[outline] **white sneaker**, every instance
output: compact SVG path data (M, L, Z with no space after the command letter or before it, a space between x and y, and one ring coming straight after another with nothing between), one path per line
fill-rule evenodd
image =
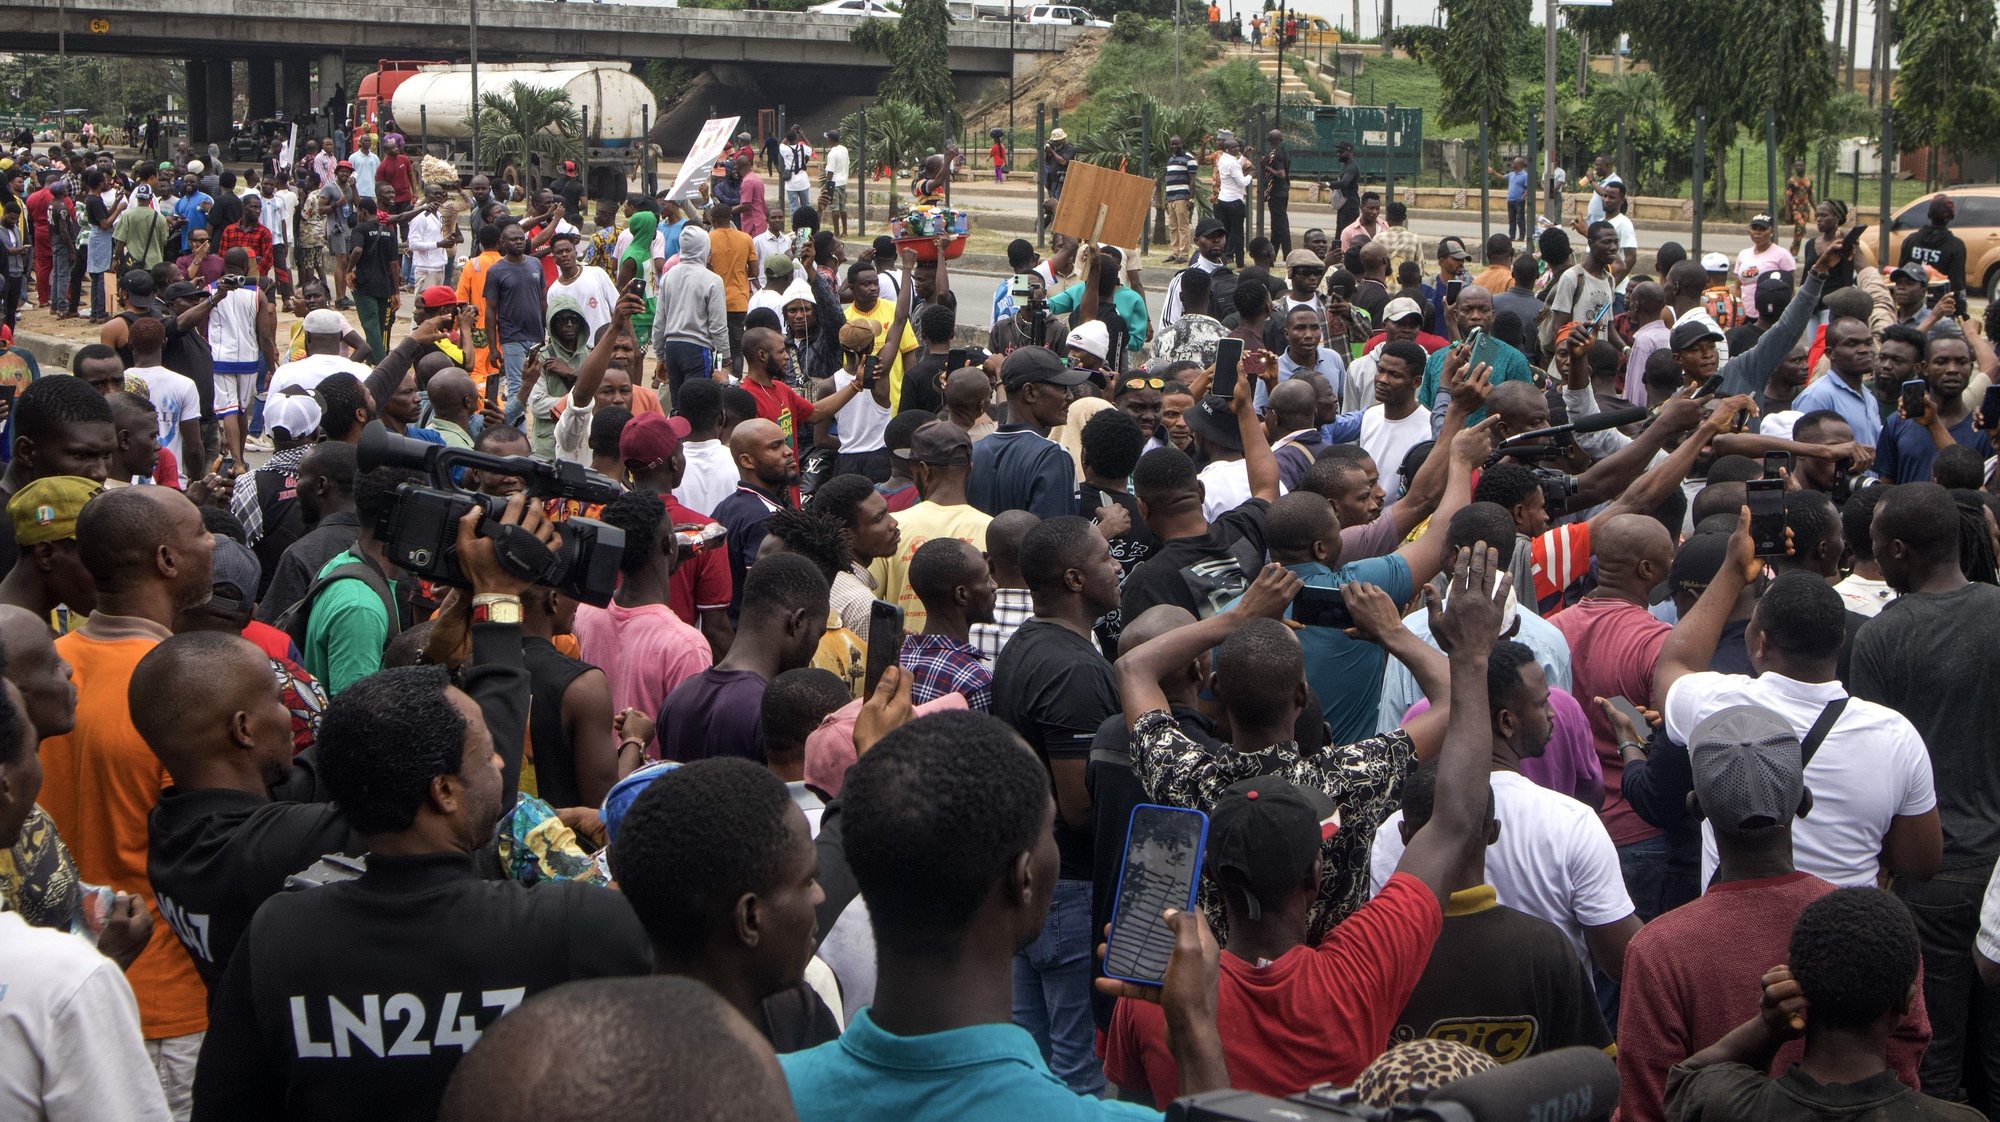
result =
M246 437L245 444L247 449L263 452L269 452L273 450L273 442L266 436L255 435Z

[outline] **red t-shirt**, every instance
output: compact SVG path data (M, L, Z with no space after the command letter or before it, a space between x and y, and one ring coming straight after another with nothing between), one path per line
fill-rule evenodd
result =
M741 387L749 392L756 399L759 417L777 423L795 452L798 445L798 428L812 416L814 405L784 382L774 382L767 386L760 385L754 379L746 378L741 382Z
M269 624L260 621L252 620L243 629L242 636L257 646L273 659L290 659L292 651L292 640L287 633Z
M1424 972L1442 924L1442 911L1434 893L1414 876L1396 872L1373 899L1338 924L1318 947L1299 945L1263 967L1224 952L1218 990L1218 1022L1232 1087L1277 1096L1291 1095L1323 1081L1346 1086L1387 1047L1395 1022ZM1164 1015L1158 1004L1122 999L1116 1005L1105 1053L1105 1075L1118 1086L1148 1085L1156 1103L1169 1103L1179 1095L1178 1071L1166 1043Z
M1569 691L1578 699L1623 696L1641 708L1658 708L1653 689L1654 675L1662 647L1672 628L1635 603L1610 597L1598 596L1583 598L1550 620L1567 640L1572 656L1572 683ZM1600 815L1614 843L1621 846L1663 835L1663 831L1644 821L1622 796L1622 758L1615 738L1599 706L1587 705L1585 709L1603 770L1605 793Z
M732 583L727 551L719 546L701 550L692 560L677 565L670 579L669 608L684 622L699 629L698 612L712 610L727 610L732 598ZM663 495L669 524L675 527L691 525L706 526L715 521L680 503L672 494Z
M1617 1057L1621 1080L1618 1113L1625 1122L1662 1122L1664 1092L1670 1067L1706 1048L1758 1013L1762 974L1787 958L1791 932L1801 911L1835 889L1832 884L1800 871L1774 877L1717 884L1691 903L1661 915L1632 938L1625 956ZM1890 1039L1885 1058L1898 1079L1917 1088L1917 1065L1931 1037L1921 984L1915 1002ZM1778 1076L1803 1057L1803 1041L1793 1040L1776 1051L1767 1073Z

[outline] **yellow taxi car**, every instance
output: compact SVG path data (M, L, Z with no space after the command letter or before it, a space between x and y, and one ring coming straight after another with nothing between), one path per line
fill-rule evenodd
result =
M1902 242L1912 231L1929 225L1927 213L1931 201L1941 195L1949 196L1956 205L1956 214L1950 225L1951 231L1964 243L1966 251L1965 278L1968 292L1982 294L1990 301L2000 301L2000 183L1953 187L1918 198L1896 213L1890 224L1890 251L1888 262L1891 266L1900 259Z

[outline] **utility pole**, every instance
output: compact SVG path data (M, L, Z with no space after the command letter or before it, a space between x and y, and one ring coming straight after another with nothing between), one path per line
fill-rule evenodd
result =
M1014 140L1015 116L1014 103L1017 93L1017 58L1015 41L1016 25L1013 0L1008 0L1009 64L1008 118L1006 148L1011 161L1011 156Z

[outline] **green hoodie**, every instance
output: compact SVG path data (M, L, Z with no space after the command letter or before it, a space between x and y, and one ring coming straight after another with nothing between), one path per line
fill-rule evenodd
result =
M653 242L658 220L655 214L643 210L632 215L627 222L627 231L632 235L627 249L620 257L619 264L629 259L635 263L635 277L641 280L646 291L646 308L643 314L633 316L631 322L636 338L643 342L651 338L655 307L650 270ZM614 268L614 281L618 271Z
M529 436L533 453L540 457L553 459L555 454L553 406L570 392L571 383L547 371L547 363L553 359L574 372L579 369L593 344L580 300L564 292L550 297L546 320L544 371L539 380L539 393L531 394L529 411L531 419ZM573 316L580 322L575 347L564 347L557 335L554 324L561 315Z

